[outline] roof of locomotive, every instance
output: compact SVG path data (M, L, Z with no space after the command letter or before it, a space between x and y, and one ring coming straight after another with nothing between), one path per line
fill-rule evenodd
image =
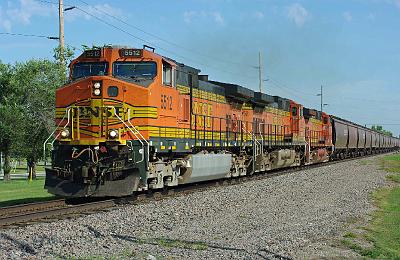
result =
M285 98L277 96L273 96L263 93L254 91L250 89L237 84L231 83L222 82L210 80L202 80L198 79L198 85L199 89L219 94L231 99L244 102L248 102L249 101L256 105L261 106L265 106L277 108L286 111L290 111L290 99ZM164 56L163 58L168 60L177 64L177 69L184 72L188 72L198 74L202 71L190 66L180 63L173 59Z
M226 96L229 97L242 99L247 100L254 98L254 91L251 90L242 86L235 84L221 82L215 81L209 81L209 82L222 87L225 89Z
M225 96L225 89L222 87L218 85L212 83L208 81L199 80L199 89L210 92L221 95Z

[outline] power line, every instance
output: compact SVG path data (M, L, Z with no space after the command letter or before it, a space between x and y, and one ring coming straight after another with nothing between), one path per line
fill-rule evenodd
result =
M225 70L218 67L211 66L195 60L184 56L177 53L164 48L151 42L147 40L137 36L129 32L124 29L117 26L98 17L86 11L81 8L76 6L76 10L77 9L86 14L107 25L128 35L138 40L153 46L168 53L169 53L181 58L203 66L205 67L212 68L216 70L237 76L242 77L249 77L249 76L242 74L240 74ZM255 79L255 76L250 78Z
M306 101L310 103L313 103L316 102L309 99L300 93L297 92L297 91L287 87L284 85L280 84L275 80L270 78L270 82L272 83L278 88L290 94L295 96L304 101Z
M29 34L15 33L0 32L0 35L7 35L14 36L29 37L40 38L44 38L52 40L58 40L58 37L54 37L42 35ZM67 43L65 44L72 49L77 49L81 51L83 51L83 49L72 45Z
M225 73L237 76L244 78L250 78L254 80L256 78L254 77L229 71L222 69L218 67L211 66L190 58L184 56L155 44L143 38L137 36L129 32L124 29L119 27L96 16L81 8L77 6L73 7L77 9L89 16L94 18L99 21L107 25L128 35L138 40L153 46L168 53L172 54L185 60L190 61L199 65L206 67L215 69ZM37 1L49 4L57 5L59 4L54 2L43 0L35 0ZM104 13L106 13L95 7L91 6L91 7ZM88 5L86 2L85 3Z
M154 45L153 43L135 35L125 30L106 21L86 11L79 7L77 7L75 8L86 14L107 25L128 35L138 40L153 46L157 47L157 48L169 53L173 54L179 57L188 59L183 56L178 54L179 53L172 52L160 46Z
M196 55L206 57L206 58L221 62L230 64L243 66L243 65L250 67L254 69L256 67L253 65L245 65L246 64L236 62L219 59L213 56L205 55L205 54L176 43L165 39L155 34L148 32L141 28L137 26L131 24L107 12L100 9L95 6L92 6L85 1L81 0L77 0L80 2L85 4L102 13L107 15L115 20L120 22L128 26L145 34L155 38L168 44L179 48L188 52L190 52L196 54Z
M5 35L16 36L29 37L42 38L46 38L52 40L58 40L59 38L57 37L42 35L29 34L15 33L4 32L0 32L0 35Z
M371 125L372 126L376 125L383 126L387 125L391 126L395 126L399 125L400 127L400 123L387 123L389 124L383 123L384 124L380 123L369 124L371 123L367 124L364 125Z
M45 3L57 5L59 4L54 2L43 0L36 0L34 1Z
M92 14L78 6L74 6L74 7L87 15L92 17L99 21L136 39L143 42L153 46L168 53L172 54L185 60L190 61L203 66L207 68L212 68L228 74L234 75L238 77L256 80L256 76L250 76L243 73L237 73L209 65L190 58L184 56L176 52L167 49L157 45L143 38L137 36L124 29L119 27ZM128 23L121 19L115 16L96 7L89 4L85 1L81 0L77 0L80 2L92 8L97 11L102 13L126 25L139 31L155 38L159 40L187 51L192 52L198 55L206 57L222 62L244 66L254 69L259 67L251 65L247 65L240 63L217 59L214 57L208 56L183 46L162 38L152 33L150 33L138 27ZM35 0L42 2L57 5L59 4L57 3L44 0ZM294 90L286 88L291 92ZM279 85L283 85L280 82Z

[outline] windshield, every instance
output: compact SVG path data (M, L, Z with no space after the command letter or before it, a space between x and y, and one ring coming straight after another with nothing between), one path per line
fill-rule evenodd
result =
M86 62L84 63L77 63L73 66L72 73L72 78L73 80L84 77L92 76L96 76L107 75L108 62Z
M136 79L153 79L156 75L156 71L157 71L155 62L115 62L113 68L113 75L117 77L124 77Z
M126 81L131 82L144 87L148 87L153 81L157 74L157 64L154 62L114 62L113 67L113 76L122 79Z

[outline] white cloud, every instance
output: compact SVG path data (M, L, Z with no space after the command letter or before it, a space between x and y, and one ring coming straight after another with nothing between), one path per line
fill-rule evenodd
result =
M83 18L87 20L89 20L93 18L92 16L104 17L106 13L119 18L119 19L123 19L123 13L121 9L113 7L108 4L100 4L96 5L91 5L81 6L80 8L84 10L86 12L83 12L77 8L70 11L66 12L64 17L66 21L75 21L76 19Z
M258 20L262 20L265 16L263 12L258 11L254 13L254 17Z
M11 30L11 21L7 18L3 12L1 5L0 7L0 28L6 30L8 32L12 31Z
M44 17L53 16L56 18L58 15L58 4L47 4L33 0L19 0L17 1L8 1L7 6L0 6L0 28L9 31L11 31L13 23L19 23L27 25L31 23L32 18L37 17ZM122 17L123 13L121 9L115 8L108 4L99 4L97 5L81 6L82 9L95 16L105 16L104 12L120 18ZM87 20L91 19L92 17L76 8L66 12L64 16L66 21L72 21L78 18L83 18ZM64 6L68 8L68 5Z
M294 22L298 27L302 27L309 18L310 15L308 11L301 5L297 3L295 3L288 7L288 12L287 14L289 19L294 21Z
M393 4L398 8L400 8L400 0L393 0Z
M343 12L343 17L347 22L351 22L353 19L353 17L351 13L347 11L345 12Z
M376 17L375 14L371 13L367 16L368 20L375 20Z
M218 24L223 25L224 23L224 19L220 13L218 12L213 12L212 15L214 17L214 21Z
M225 22L224 18L220 12L216 12L196 11L185 11L183 15L184 21L189 24L193 22L194 20L199 19L212 19L216 24L220 25L224 25L226 23Z
M400 9L400 0L371 0L376 3L380 3L394 5L396 7Z
M183 15L184 17L184 21L187 23L191 23L193 18L195 18L195 17L197 14L197 12L193 11L185 11Z
M9 4L9 8L6 12L9 19L13 21L18 22L25 24L30 24L32 16L48 16L52 14L52 13L56 13L55 9L48 5L42 4L36 1L32 0L19 0L19 6L14 7Z

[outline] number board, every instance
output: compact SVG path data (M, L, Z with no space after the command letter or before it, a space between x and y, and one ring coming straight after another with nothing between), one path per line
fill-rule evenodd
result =
M101 50L99 49L95 49L93 50L86 50L84 53L84 57L87 58L100 58L101 56Z
M142 57L142 49L121 49L120 52L120 56L123 57Z

